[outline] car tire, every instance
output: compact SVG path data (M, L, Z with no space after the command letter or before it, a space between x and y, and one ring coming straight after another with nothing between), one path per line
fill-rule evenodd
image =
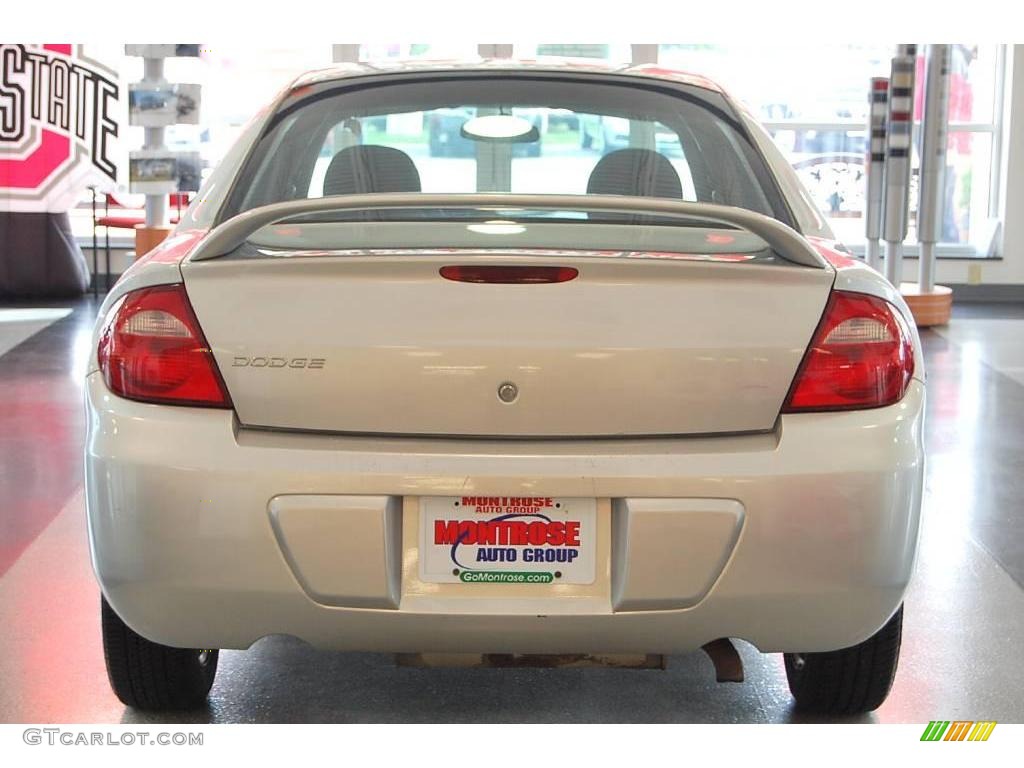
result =
M886 699L891 689L898 663L902 630L903 605L897 611L881 629L866 640L852 647L829 652L799 653L784 653L784 661L789 687L798 709L819 714L838 715L862 714L877 709Z
M218 649L185 649L168 647L143 638L126 625L103 597L101 607L101 619L104 653L109 682L115 694L125 705L142 710L185 710L198 708L204 703L214 680L218 661Z

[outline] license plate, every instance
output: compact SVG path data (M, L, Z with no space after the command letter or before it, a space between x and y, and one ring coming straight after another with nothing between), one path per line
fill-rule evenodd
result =
M422 581L440 583L494 584L591 584L595 577L597 516L595 498L575 498L483 496L423 497L420 506L420 577Z

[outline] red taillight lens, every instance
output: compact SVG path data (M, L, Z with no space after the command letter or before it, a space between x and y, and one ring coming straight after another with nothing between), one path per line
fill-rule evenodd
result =
M144 288L127 294L110 314L102 331L98 347L99 366L109 389L122 397L145 402L222 408L231 408L231 403L214 360L181 284Z
M865 294L834 291L810 346L805 355L784 406L783 413L872 408L893 404L903 397L914 371L914 358L910 332L901 314L885 300Z

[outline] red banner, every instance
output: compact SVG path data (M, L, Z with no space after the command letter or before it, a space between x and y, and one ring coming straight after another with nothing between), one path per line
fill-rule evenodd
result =
M113 187L118 172L113 159L119 128L119 87L116 71L85 55L81 46L66 44L27 45L23 44L1 44L0 49L0 211L59 212L72 208L87 186Z

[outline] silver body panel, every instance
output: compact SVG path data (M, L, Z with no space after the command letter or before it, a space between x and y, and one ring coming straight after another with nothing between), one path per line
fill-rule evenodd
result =
M922 472L923 385L916 381L899 405L861 412L783 416L772 434L680 439L533 442L321 436L241 429L229 411L161 407L118 399L95 373L89 377L88 498L93 562L104 593L121 616L142 635L168 645L243 649L267 634L288 633L323 648L384 651L565 652L683 652L722 636L744 638L763 650L824 650L851 645L876 631L899 605L912 572L918 535ZM417 577L418 500L427 495L530 493L601 499L603 575L592 586L564 587L423 584ZM310 535L335 544L296 570L288 563L309 539L285 553L273 521L275 500L292 495L338 497L343 510L364 499L365 521L339 538L328 514ZM681 534L719 547L703 561L651 563L632 543ZM333 556L339 579L362 594L309 586L324 557ZM723 507L738 520L736 536L724 535L713 513ZM398 535L402 557L386 557L380 541ZM394 529L381 497L400 505L400 532ZM387 585L400 583L397 606Z

